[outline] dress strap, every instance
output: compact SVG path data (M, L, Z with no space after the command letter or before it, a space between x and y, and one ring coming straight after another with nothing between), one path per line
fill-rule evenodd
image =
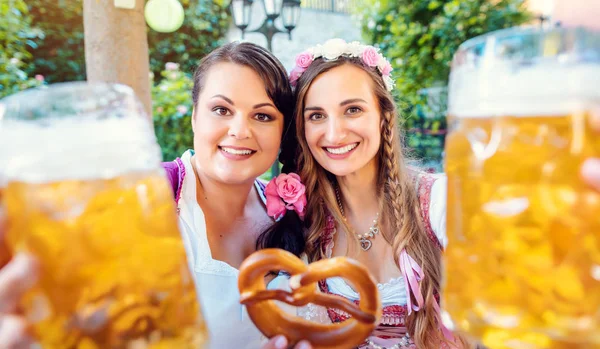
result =
M259 179L256 179L254 183L256 189L264 205L265 204L266 206L266 194L265 196L266 183Z
M180 158L176 158L175 160L168 162L163 162L162 166L165 171L172 188L175 202L178 203L181 196L181 193L183 181L186 174L185 166Z
M331 258L334 245L333 239L336 232L335 221L334 217L327 211L325 215L326 225L321 234L319 243L321 248L322 255L327 258Z
M432 242L442 250L444 248L435 234L432 227L430 217L430 212L431 196L432 188L434 184L438 177L436 177L427 173L422 173L415 176L417 177L416 181L417 191L420 207L421 216L427 233Z

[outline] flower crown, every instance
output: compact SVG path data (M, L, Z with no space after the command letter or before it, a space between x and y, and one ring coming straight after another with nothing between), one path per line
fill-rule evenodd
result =
M307 204L307 200L305 192L305 186L301 183L300 176L295 173L291 173L287 174L283 173L271 180L266 186L265 191L267 211L268 215L277 220L281 219L285 214L287 210L292 210L296 212L302 220L305 214L305 208Z
M295 87L299 78L314 60L321 57L326 60L331 61L338 59L340 56L355 57L361 58L363 64L369 67L376 68L381 74L388 91L392 91L394 87L394 81L391 77L392 67L388 60L373 46L360 44L356 41L348 43L341 39L330 39L323 44L310 48L296 57L295 66L290 73L290 84Z

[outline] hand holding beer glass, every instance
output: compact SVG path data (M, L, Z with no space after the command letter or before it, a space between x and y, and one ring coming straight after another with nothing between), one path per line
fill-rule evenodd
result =
M108 84L69 83L23 92L0 101L2 108L0 135L0 179L5 185L2 198L9 222L6 240L12 251L28 253L36 258L40 267L39 281L20 301L27 321L31 324L35 340L44 348L56 349L87 348L201 348L206 335L183 243L178 229L172 193L160 166L160 154L151 125L145 117L142 107L128 87Z
M449 112L450 133L447 139L448 205L447 228L449 243L445 255L446 277L444 305L458 329L471 334L492 349L517 348L600 348L600 194L581 179L580 169L585 159L600 156L600 138L591 125L591 111L600 107L600 35L583 29L521 29L504 30L473 39L463 44L455 55L450 81Z

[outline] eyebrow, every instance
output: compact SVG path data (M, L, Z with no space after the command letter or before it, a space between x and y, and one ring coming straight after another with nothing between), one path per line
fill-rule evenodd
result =
M275 109L278 109L271 103L260 103L255 105L254 104L253 108L256 109L267 106L269 106Z
M340 106L344 106L350 104L362 102L363 103L368 103L363 99L359 98L355 98L353 99L348 99L340 103Z
M362 102L363 103L367 103L364 99L358 98L354 98L352 99L348 99L343 101L338 105L343 106L350 104ZM312 106L304 108L304 112L309 111L323 111L324 109L320 107L315 107Z
M306 107L305 109L304 107L304 112L311 111L323 111L324 109L320 107Z
M234 102L229 98L223 95L219 94L212 96L213 100L215 98L220 98L224 100L233 106L235 106ZM272 108L278 109L271 103L266 102L264 103L260 103L253 106L254 109L256 109L267 106L274 107Z
M220 98L224 100L233 106L235 105L233 101L229 98L223 95L219 94L212 96L213 100L215 98Z

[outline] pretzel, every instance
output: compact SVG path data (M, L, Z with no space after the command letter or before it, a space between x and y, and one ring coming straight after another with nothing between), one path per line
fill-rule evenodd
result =
M238 282L242 304L246 305L249 316L259 330L269 338L278 335L285 335L292 346L302 340L308 340L315 349L340 349L357 347L369 336L376 326L381 315L381 306L377 286L367 269L355 260L344 257L326 259L307 265L291 253L280 249L263 249L252 254L241 264ZM351 318L344 322L329 324L322 324L309 321L289 313L277 306L275 300L295 306L304 306L309 303L342 310L351 315ZM317 286L317 281L336 276L342 277L351 283L360 296L360 306L342 297L321 293ZM283 290L266 290L264 276L272 270L282 270L291 273L290 284L291 292Z

